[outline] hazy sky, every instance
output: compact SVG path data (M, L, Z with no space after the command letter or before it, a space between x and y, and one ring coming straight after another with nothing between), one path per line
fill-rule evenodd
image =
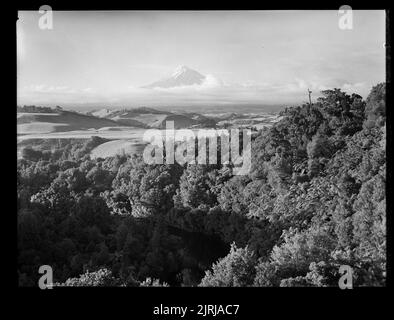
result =
M181 11L145 12L141 11L131 12L53 12L53 30L41 30L38 25L39 11L19 12L19 20L17 24L18 98L18 104L43 104L80 105L86 103L97 103L108 106L121 106L188 104L200 103L219 104L233 103L292 104L307 101L307 87L311 88L315 98L321 89L337 87L366 96L372 86L385 80L385 11L353 11L353 30L341 30L338 25L338 11L270 11L185 12ZM139 88L160 79L171 73L178 65L185 65L209 77L209 81L200 86L165 90L145 89Z

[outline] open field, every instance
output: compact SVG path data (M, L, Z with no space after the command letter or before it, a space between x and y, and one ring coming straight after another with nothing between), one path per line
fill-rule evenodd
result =
M95 148L91 153L92 158L113 156L119 153L141 153L147 142L143 140L143 135L149 128L161 130L162 137L166 137L166 121L174 121L175 129L190 128L196 136L202 126L210 124L212 129L255 127L259 129L270 126L281 118L277 115L267 114L240 114L234 113L218 114L214 117L195 113L176 114L170 112L156 111L142 108L133 110L115 111L106 110L88 115L66 111L62 111L55 113L17 113L18 155L24 147L29 146L29 140L33 141L40 140L63 139L82 140L97 136L111 141L105 142ZM208 131L202 134L208 135L213 134ZM177 137L178 142L183 138Z
M135 143L135 141L121 140L115 140L106 142L93 149L90 154L92 159L98 158L102 158L111 157L117 154L137 154L142 153L145 145L141 144Z
M27 134L18 134L18 140L39 139L87 139L93 136L98 136L109 139L135 139L139 140L142 139L142 136L146 129L139 128L125 127L105 127L107 128L94 129L69 131L61 132L37 133Z
M17 134L32 134L49 133L81 130L98 129L104 127L112 127L121 126L116 122L108 119L104 119L90 116L79 113L66 111L62 111L58 113L17 113Z
M69 129L69 125L65 123L61 123L41 122L34 122L30 123L18 124L17 129L18 134L43 134L60 131L65 131Z

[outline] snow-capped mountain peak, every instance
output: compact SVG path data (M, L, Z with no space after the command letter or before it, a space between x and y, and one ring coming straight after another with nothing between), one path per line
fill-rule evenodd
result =
M171 76L155 82L145 87L146 88L168 88L184 86L200 85L205 81L206 77L198 72L186 66L182 65L176 68L171 75Z
M184 73L188 72L190 69L191 71L191 69L184 65L181 65L177 67L173 72L171 76L175 78L178 77Z

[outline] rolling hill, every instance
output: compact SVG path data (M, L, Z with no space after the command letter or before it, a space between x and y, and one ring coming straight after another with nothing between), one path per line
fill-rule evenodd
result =
M98 129L104 127L115 127L120 126L120 124L110 119L96 117L75 112L67 111L61 111L54 113L17 113L17 133L22 134L45 133L70 131L79 130Z
M166 121L174 121L174 125L175 129L195 127L195 126L206 127L215 127L216 121L212 119L196 113L175 113L171 112L158 110L151 108L142 107L140 108L113 110L104 109L92 112L91 114L99 116L103 118L112 120L122 125L126 125L144 128L165 128L166 124Z

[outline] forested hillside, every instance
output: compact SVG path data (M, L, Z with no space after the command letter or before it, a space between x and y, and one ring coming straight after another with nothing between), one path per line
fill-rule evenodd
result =
M19 283L23 286L37 286L39 265L51 265L58 285L82 286L338 286L339 265L350 265L354 271L354 286L385 286L386 254L386 140L385 83L375 86L365 101L357 94L349 95L337 89L324 91L316 103L287 109L282 112L283 119L270 128L259 132L252 142L252 170L247 176L233 176L231 168L218 165L146 165L140 157L123 155L105 159L90 159L89 152L96 146L97 138L44 153L28 149L23 150L23 159L18 160L18 265Z

